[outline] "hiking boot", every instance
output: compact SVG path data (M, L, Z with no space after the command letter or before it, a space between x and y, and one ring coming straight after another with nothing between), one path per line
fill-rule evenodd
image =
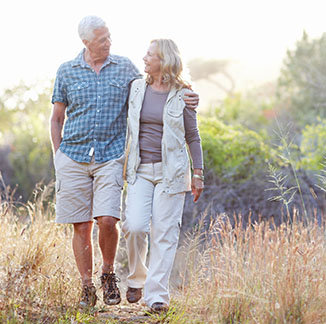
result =
M80 307L86 308L87 307L94 307L98 298L97 298L95 285L91 286L84 285L82 289L82 293L80 303L79 302Z
M152 304L151 308L150 308L152 312L157 313L167 312L169 308L170 307L166 304L161 302L156 302Z
M128 302L131 303L135 303L139 301L141 299L142 295L142 288L134 288L128 287L128 289L126 293L126 297Z
M101 277L100 276L103 292L103 302L107 305L115 305L119 304L121 300L120 293L119 289L116 282L120 282L120 279L116 276L114 272L109 272L111 273L103 273Z

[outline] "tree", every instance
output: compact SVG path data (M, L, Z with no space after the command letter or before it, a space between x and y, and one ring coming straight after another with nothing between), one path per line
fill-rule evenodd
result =
M317 39L310 39L305 31L301 40L298 41L294 50L288 50L278 82L278 93L280 101L287 107L294 121L302 128L304 125L314 123L318 117L325 118L326 114L326 33Z
M198 58L189 61L188 66L190 71L190 75L193 81L206 80L212 83L229 96L232 96L235 88L235 83L233 79L229 73L228 74L227 67L229 62L226 60L220 60L214 59L206 60ZM222 76L222 80L220 82L217 78L217 76Z

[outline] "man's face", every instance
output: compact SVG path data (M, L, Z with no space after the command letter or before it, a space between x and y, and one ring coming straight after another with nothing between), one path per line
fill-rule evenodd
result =
M102 27L93 31L94 35L94 38L90 41L84 40L84 43L88 50L96 57L106 59L110 53L111 40L111 36L107 27Z

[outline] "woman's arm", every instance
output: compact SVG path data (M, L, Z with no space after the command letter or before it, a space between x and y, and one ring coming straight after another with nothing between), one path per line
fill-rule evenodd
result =
M191 183L192 189L192 193L194 196L194 203L198 200L202 192L204 187L203 166L203 157L201 145L201 140L200 138L197 124L196 111L192 109L186 108L184 110L184 116L185 136L186 142L188 145L193 164L193 170L192 185Z

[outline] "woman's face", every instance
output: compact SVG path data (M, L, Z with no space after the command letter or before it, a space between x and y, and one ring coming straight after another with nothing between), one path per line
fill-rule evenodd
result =
M155 75L159 75L161 71L161 61L157 53L157 45L154 41L154 43L151 43L146 54L143 59L145 64L144 72L147 73L152 76Z

